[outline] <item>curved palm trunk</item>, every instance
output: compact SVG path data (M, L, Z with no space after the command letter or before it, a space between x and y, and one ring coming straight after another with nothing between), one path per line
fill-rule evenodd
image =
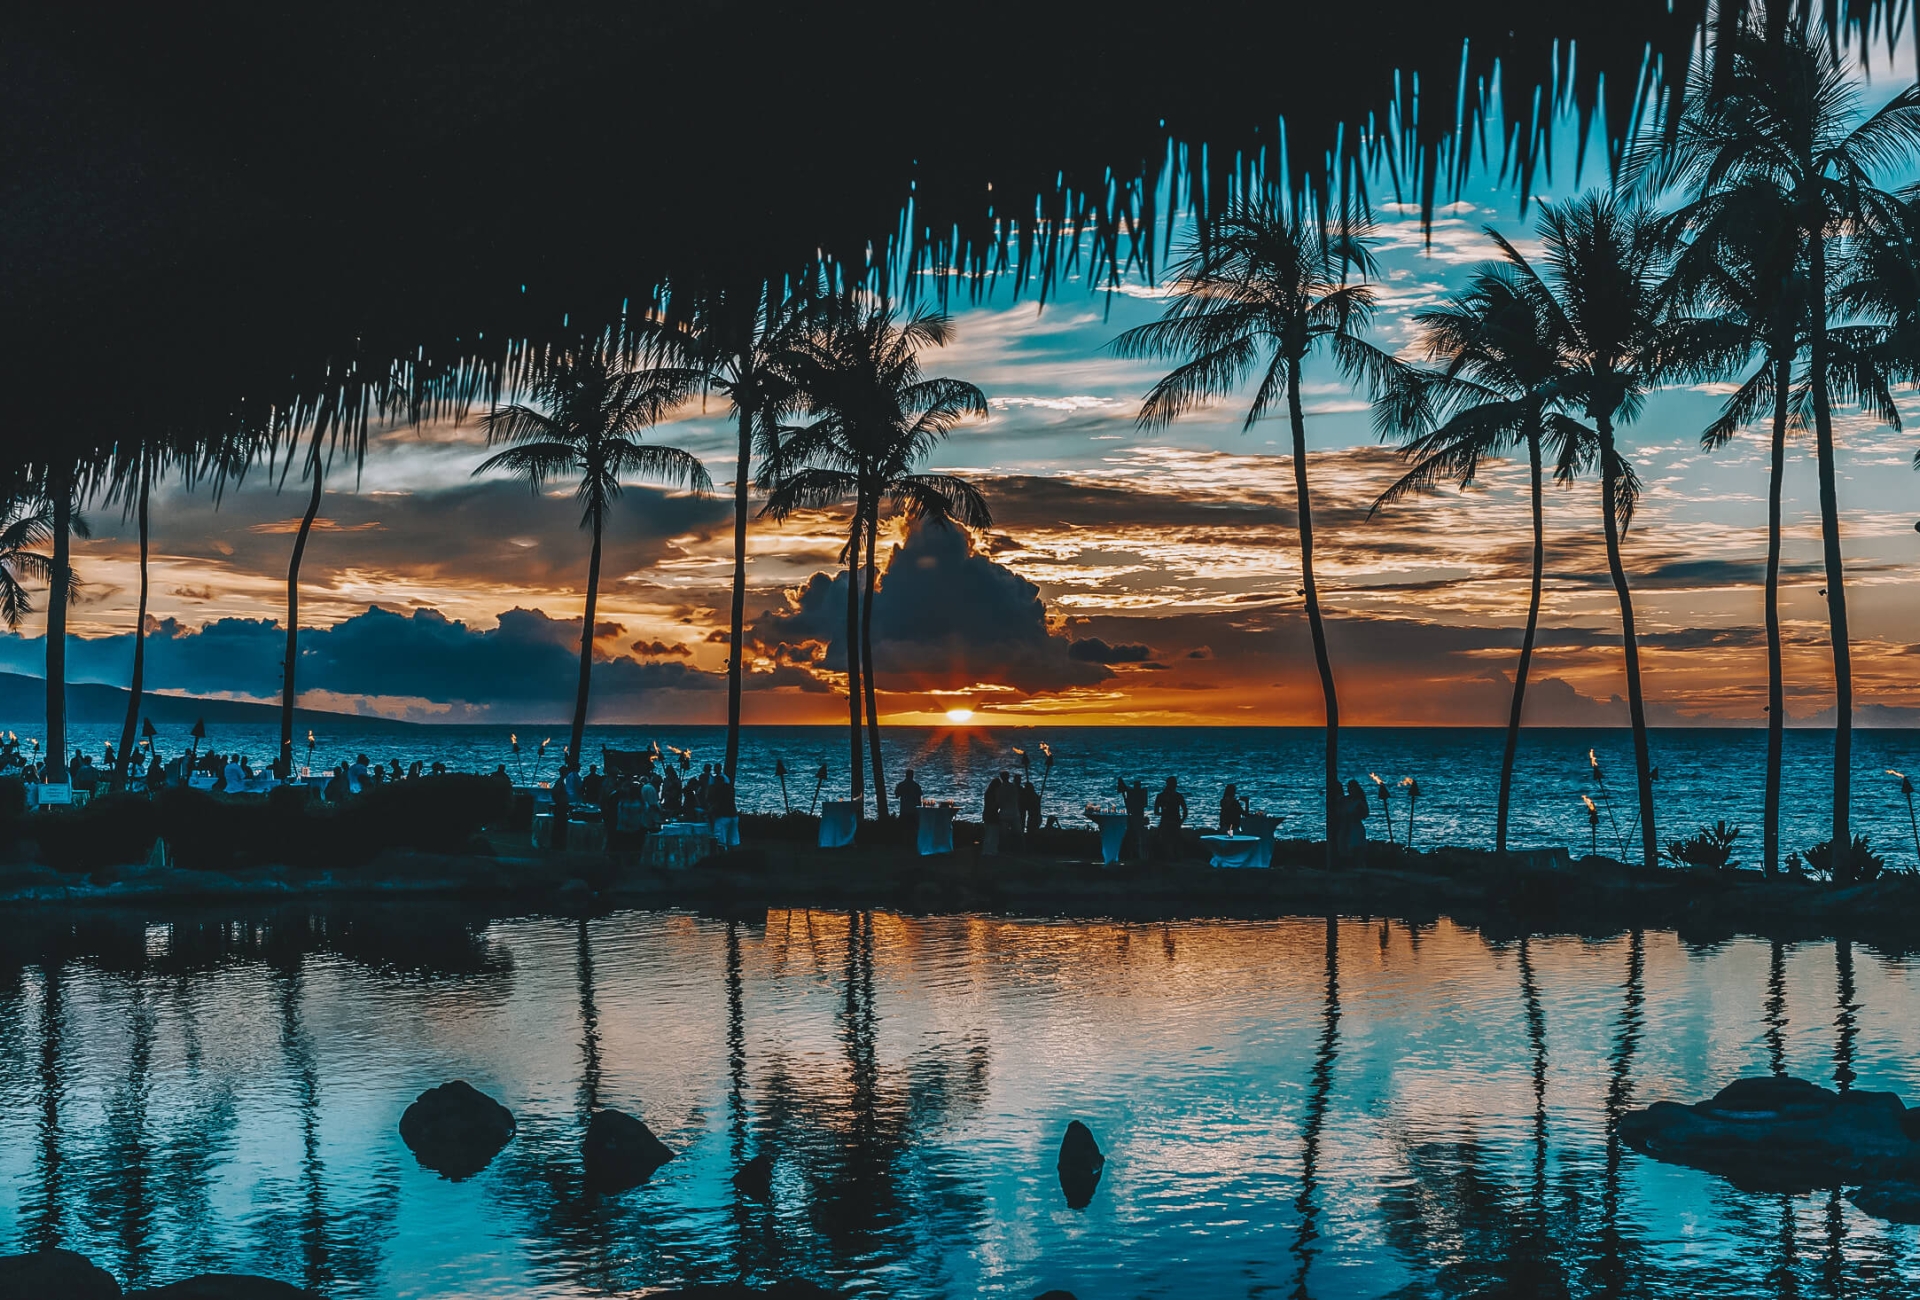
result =
M735 491L734 558L729 650L728 698L728 724L724 769L730 782L735 779L740 737L743 675L744 615L751 450L752 412L743 408L740 413L738 453Z
M1504 856L1507 849L1511 789L1525 693L1536 636L1543 582L1544 546L1542 463L1540 439L1537 429L1529 432L1528 439L1533 535L1532 568L1530 603L1515 680L1502 764L1497 811L1496 852Z
M46 667L47 780L58 785L68 780L66 741L65 678L67 614L71 581L70 531L72 526L73 486L71 470L61 466L50 475L54 531L47 618Z
M856 508L847 550L848 586L846 625L846 668L847 672L850 728L850 796L857 819L864 813L864 777L862 747L862 717L859 584L862 513Z
M294 709L299 626L298 603L299 574L305 549L322 499L324 470L322 458L316 454L311 461L313 484L308 505L297 533L288 571L286 644L284 650L279 752L277 767L283 779L290 779L294 771L293 758Z
M884 822L889 815L881 748L876 695L876 677L873 658L872 621L877 570L875 560L877 520L869 520L866 532L866 567L861 630L862 662L868 737L877 817Z
M1782 492L1785 462L1785 434L1791 370L1791 353L1776 363L1774 416L1770 466L1768 551L1765 585L1765 617L1768 653L1768 735L1763 818L1763 864L1766 875L1776 874L1779 860L1779 823L1783 753L1784 701L1782 646L1778 601L1779 572L1782 537Z
M594 630L597 606L597 588L601 570L603 518L597 510L592 517L592 540L575 707L571 726L569 752L575 765L582 763L582 748L588 708Z
M1307 474L1304 417L1300 396L1300 366L1296 359L1288 367L1288 399L1292 438L1292 451L1306 607L1325 708L1325 809L1326 863L1329 870L1337 866L1336 813L1339 799L1338 766L1338 708L1337 693L1328 653L1313 567L1313 543L1310 499Z
M147 615L149 592L149 509L150 467L142 462L137 511L139 542L139 597L127 709L117 753L113 784L116 789L125 788L135 742L143 691L145 622Z
M1658 864L1658 856L1650 757L1634 618L1628 581L1621 558L1619 521L1614 507L1618 482L1618 464L1610 418L1596 419L1601 445L1604 526L1609 568L1620 606L1630 715L1634 743L1644 866L1651 868Z
M1850 809L1852 706L1853 699L1849 632L1840 541L1833 434L1827 376L1827 339L1825 313L1826 253L1823 237L1817 231L1810 242L1812 275L1808 298L1812 301L1810 355L1824 561L1834 673L1835 703L1832 824L1834 878L1852 880Z

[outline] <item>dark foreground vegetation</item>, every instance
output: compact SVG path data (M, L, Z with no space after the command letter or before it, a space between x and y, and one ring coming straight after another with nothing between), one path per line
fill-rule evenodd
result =
M1499 932L1605 932L1624 927L1674 928L1705 939L1745 932L1784 938L1852 934L1901 948L1920 936L1920 878L1903 875L1840 884L1808 874L1782 874L1696 864L1649 868L1595 855L1575 859L1564 848L1499 854L1479 849L1368 844L1363 857L1328 868L1322 841L1278 840L1271 870L1214 869L1195 830L1145 861L1102 866L1093 830L1048 829L1030 837L1018 852L982 856L978 824L957 823L953 854L921 858L907 846L900 823L862 822L856 846L817 849L818 819L804 814L742 817L743 846L679 870L650 865L642 854L537 850L529 846L525 798L515 805L485 779L456 776L375 788L341 808L294 793L238 800L174 789L154 799L109 796L80 809L23 814L16 789L0 783L0 907L295 898L514 899L531 905L685 907L734 916L769 908L859 908L1155 919L1334 912L1428 918L1443 914Z

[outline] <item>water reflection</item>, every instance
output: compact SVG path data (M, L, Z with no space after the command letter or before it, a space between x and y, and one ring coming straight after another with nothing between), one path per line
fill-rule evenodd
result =
M1489 939L1442 919L1119 925L778 911L761 924L656 914L490 919L460 910L354 908L77 917L38 928L0 922L0 1250L56 1244L86 1251L135 1287L215 1268L267 1272L335 1297L597 1295L676 1283L811 1277L858 1296L1033 1295L1059 1284L1086 1295L1689 1296L1913 1294L1913 1230L1864 1218L1839 1196L1750 1196L1704 1174L1648 1163L1618 1142L1619 1116L1655 1097L1693 1098L1737 1075L1771 1071L1920 1096L1920 973L1867 947L1732 940L1692 950L1667 933ZM515 1109L520 1132L481 1176L453 1185L418 1168L393 1132L401 1107L427 1085L465 1076ZM640 1189L603 1197L584 1186L579 1154L585 1118L602 1106L639 1114L680 1154ZM1053 1165L1062 1125L1076 1114L1092 1123L1112 1162L1086 1211L1063 1208ZM776 1157L770 1197L747 1195L732 1175L761 1153Z

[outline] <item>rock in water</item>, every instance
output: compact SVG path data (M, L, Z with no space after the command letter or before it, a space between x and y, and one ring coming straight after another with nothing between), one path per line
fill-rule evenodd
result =
M1739 1079L1707 1101L1689 1106L1663 1101L1621 1116L1620 1135L1628 1145L1655 1158L1723 1175L1747 1191L1790 1192L1907 1178L1920 1179L1919 1113L1908 1111L1896 1094L1872 1092L1837 1093L1794 1077Z
M1057 1169L1062 1189L1070 1208L1083 1209L1090 1203L1104 1167L1105 1158L1089 1129L1079 1120L1070 1122L1060 1148Z
M747 1162L733 1177L732 1182L743 1194L764 1202L770 1200L773 1159L772 1154L763 1151Z
M152 1289L130 1293L129 1300L314 1300L313 1293L287 1283L259 1276L236 1274L204 1274Z
M457 1181L481 1171L516 1132L516 1123L509 1109L462 1081L454 1081L424 1092L407 1108L399 1124L400 1134L421 1164Z
M58 1248L0 1257L0 1300L120 1300L122 1290L114 1277L78 1253Z
M618 1111L604 1110L592 1115L582 1147L587 1184L600 1191L622 1191L646 1182L657 1168L673 1158L674 1153L661 1142L642 1121Z

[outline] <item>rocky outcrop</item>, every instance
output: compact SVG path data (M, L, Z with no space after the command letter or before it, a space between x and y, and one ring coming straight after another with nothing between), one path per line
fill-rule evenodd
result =
M155 1288L130 1293L129 1300L316 1300L313 1293L285 1282L258 1276L238 1274L204 1274Z
M422 1093L404 1112L399 1127L401 1136L421 1164L455 1181L470 1176L485 1168L516 1131L514 1116L506 1107L462 1081L453 1081Z
M1089 1129L1081 1121L1075 1120L1069 1124L1059 1151L1057 1170L1063 1192L1070 1208L1083 1209L1091 1202L1105 1164L1105 1158Z
M622 1191L646 1182L657 1168L673 1158L674 1153L662 1143L642 1121L618 1111L602 1110L591 1116L583 1146L583 1158L587 1183L596 1190L610 1192Z
M0 1257L0 1300L47 1300L53 1296L63 1300L119 1300L123 1292L114 1277L78 1253L58 1248Z
M745 1195L764 1202L770 1200L773 1168L773 1158L771 1153L763 1151L752 1158L736 1172L732 1179L733 1185Z
M1858 1187L1850 1198L1866 1213L1903 1222L1920 1222L1920 1112L1908 1110L1896 1094L1875 1092L1835 1092L1801 1079L1781 1077L1736 1080L1707 1101L1689 1106L1664 1101L1623 1115L1619 1133L1628 1146L1659 1159L1720 1174L1747 1191L1797 1193L1819 1188Z

